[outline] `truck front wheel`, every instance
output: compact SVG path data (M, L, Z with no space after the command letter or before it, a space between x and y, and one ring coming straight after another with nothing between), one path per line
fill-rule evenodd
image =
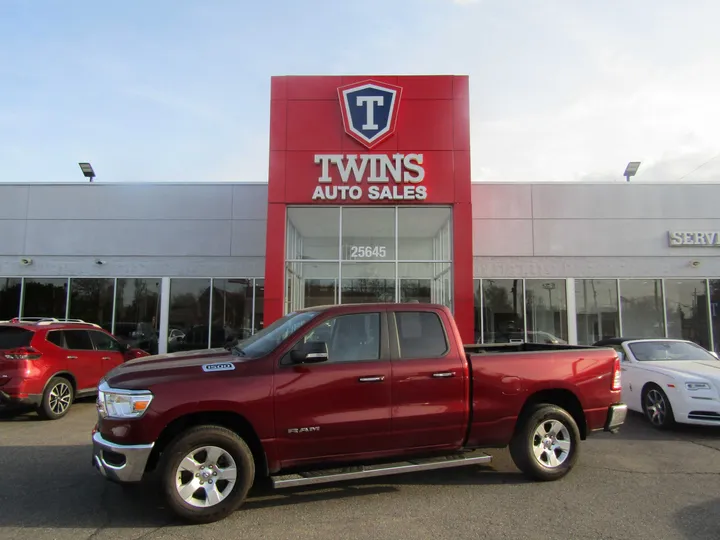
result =
M580 436L579 430L572 416L562 408L551 404L537 404L520 418L509 448L511 456L515 464L525 475L534 480L549 481L563 478L573 467L578 459Z
M219 426L199 426L187 430L170 443L162 454L161 475L162 488L167 502L173 512L184 520L196 523L208 523L220 520L231 514L243 503L254 480L255 468L252 454L246 443L235 432Z

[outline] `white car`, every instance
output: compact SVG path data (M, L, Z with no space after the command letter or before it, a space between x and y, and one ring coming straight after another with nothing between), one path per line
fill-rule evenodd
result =
M630 410L642 412L654 427L664 429L675 423L720 426L720 361L717 355L690 341L674 339L632 339L614 338L600 341L593 345L614 348L620 356L622 368L622 398Z

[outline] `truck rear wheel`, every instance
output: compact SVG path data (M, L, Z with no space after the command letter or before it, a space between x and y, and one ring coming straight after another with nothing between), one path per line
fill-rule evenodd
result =
M199 426L187 430L170 443L163 453L160 479L166 500L172 511L182 519L195 523L209 523L223 519L235 511L243 503L254 480L255 466L251 451L243 439L230 430L219 426Z
M580 435L576 422L568 412L560 407L550 404L538 404L525 413L519 420L509 447L511 456L515 464L525 475L534 480L550 481L562 478L573 468L577 460L579 451Z

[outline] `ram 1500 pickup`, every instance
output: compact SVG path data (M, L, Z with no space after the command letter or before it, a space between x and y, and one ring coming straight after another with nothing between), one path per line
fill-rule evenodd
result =
M97 406L99 418L92 434L94 467L109 480L122 483L140 482L150 472L157 476L168 505L180 517L195 523L220 520L241 506L255 480L266 480L277 488L486 463L492 458L481 450L508 446L515 465L529 478L544 481L560 479L572 469L579 456L580 444L592 431L616 431L625 419L627 408L621 401L621 371L617 353L611 348L526 343L464 345L449 309L431 304L366 304L314 307L289 314L249 338L218 349L172 353L133 360L114 369L100 382Z

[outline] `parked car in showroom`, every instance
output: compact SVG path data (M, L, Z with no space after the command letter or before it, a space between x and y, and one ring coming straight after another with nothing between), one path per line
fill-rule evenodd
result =
M658 338L646 339L634 339L617 337L598 341L595 346L614 347L620 356L622 369L622 397L629 409L643 413L649 422L658 429L665 429L677 423L713 426L720 426L720 361L716 355L693 342L686 340Z
M75 398L96 395L98 382L108 372L126 361L149 355L145 351L122 344L111 334L98 325L78 320L61 320L49 318L18 319L0 323L0 404L27 405L33 407L41 418L53 420L63 417L68 411Z
M627 409L621 401L620 361L615 350L559 344L529 343L465 345L449 308L431 304L385 304L315 306L287 315L248 338L215 350L189 351L143 358L126 363L109 372L99 386L98 422L92 433L94 467L107 479L121 483L140 482L151 470L158 474L168 507L185 520L204 523L224 518L240 506L254 481L265 477L277 489L307 485L485 463L493 459L480 449L508 447L515 465L531 479L545 481L559 480L571 471L581 452L581 441L597 431L616 431L623 424Z

